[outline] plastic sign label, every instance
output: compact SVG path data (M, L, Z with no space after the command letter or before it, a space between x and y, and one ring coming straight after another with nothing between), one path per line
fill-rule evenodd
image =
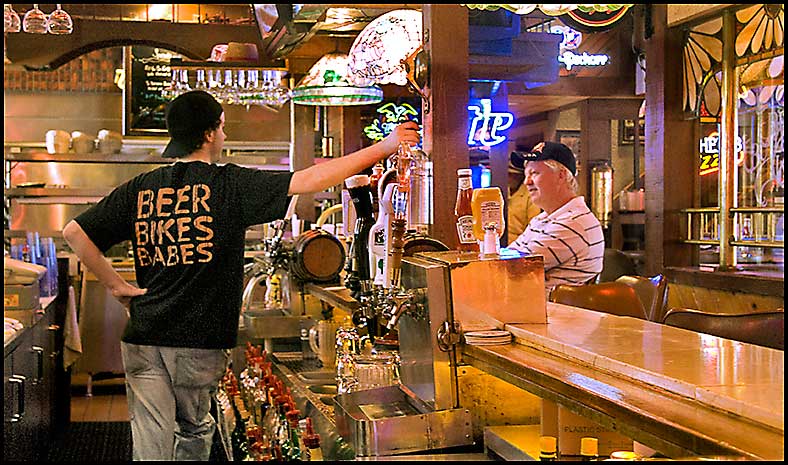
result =
M714 131L707 136L700 139L699 146L701 161L699 168L699 175L703 176L709 174L719 171L719 141L720 139L718 131ZM740 165L744 162L743 141L741 137L737 135L735 144L736 158L736 164Z
M470 123L468 137L467 141L469 146L481 145L491 147L506 141L506 136L498 133L511 127L514 121L514 117L512 113L504 112L491 112L491 99L481 99L478 105L469 105L468 110L474 112L474 116Z

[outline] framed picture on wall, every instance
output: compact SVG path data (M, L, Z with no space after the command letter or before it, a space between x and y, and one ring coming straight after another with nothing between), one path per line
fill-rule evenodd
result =
M555 138L557 142L561 143L565 145L571 149L577 159L579 157L581 148L580 130L557 130Z
M124 47L125 78L123 110L123 129L124 135L147 136L166 136L165 110L169 99L164 96L162 91L170 85L172 78L169 58L182 56L170 51L150 46L135 45Z
M634 144L635 134L634 120L629 119L625 119L619 121L619 140L620 144L625 145ZM645 144L645 120L641 117L639 120L639 129L640 143Z

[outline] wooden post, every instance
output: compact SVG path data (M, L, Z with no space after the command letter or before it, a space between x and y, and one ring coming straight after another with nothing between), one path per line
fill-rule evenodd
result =
M468 73L468 9L464 6L445 4L423 4L424 46L430 65L430 78L428 94L430 112L423 114L423 147L433 163L433 208L430 236L443 242L452 249L458 245L454 216L454 206L456 199L456 171L460 168L467 168L469 163L466 136L468 131L467 108L469 98Z
M693 137L693 123L683 118L681 106L682 52L681 31L667 28L667 5L661 4L648 5L652 10L653 34L645 42L648 71L646 75L645 153L646 273L650 275L662 273L666 266L687 266L691 264L692 246L683 243L685 222L680 210L691 206L696 173L690 168L695 166L696 146Z
M491 173L491 178L490 187L499 187L506 202L504 206L504 219L508 217L508 165L509 155L508 144L502 143L495 146L491 147L489 154L489 162ZM490 96L492 107L495 111L503 111L508 110L508 94L506 82L501 82L494 94ZM505 244L508 244L507 239L508 223L505 226L502 237Z
M296 171L307 168L313 164L315 155L314 150L314 108L312 107L291 103L291 136L292 144L290 160L291 160L291 170ZM301 194L299 197L296 207L296 213L299 219L306 220L313 222L317 219L314 204L314 194Z

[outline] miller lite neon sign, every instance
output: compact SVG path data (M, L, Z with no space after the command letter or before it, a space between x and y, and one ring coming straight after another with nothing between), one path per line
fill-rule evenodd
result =
M507 112L492 112L492 104L490 99L481 99L478 104L471 104L466 108L471 112L467 140L468 145L472 147L482 146L491 147L507 141L507 137L503 132L510 128L514 122L514 114ZM375 111L382 116L363 129L366 136L373 141L379 141L385 138L397 125L409 120L415 120L418 124L418 113L410 104L396 105L392 103L386 103ZM419 122L419 132L422 128Z

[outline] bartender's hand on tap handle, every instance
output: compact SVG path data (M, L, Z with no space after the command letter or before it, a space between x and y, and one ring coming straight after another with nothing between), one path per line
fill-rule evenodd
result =
M408 121L399 125L385 138L380 143L387 156L392 154L397 151L401 142L405 142L412 146L418 145L420 141L419 130L418 124L412 121Z

